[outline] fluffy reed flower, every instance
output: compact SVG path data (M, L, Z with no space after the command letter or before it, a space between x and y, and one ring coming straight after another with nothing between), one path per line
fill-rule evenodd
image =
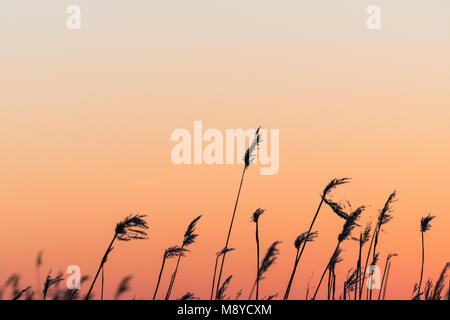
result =
M350 216L346 213L345 213L343 208L341 205L326 198L324 198L324 201L333 211L335 213L340 217L344 219L348 219L349 217Z
M31 286L26 287L25 289L21 290L14 296L12 300L19 300L23 295L24 294L28 292L31 288Z
M322 196L323 199L325 199L329 192L333 190L335 188L340 185L345 184L350 182L351 178L342 178L336 179L336 178L332 180L328 183L328 184L324 189L321 196Z
M265 211L265 209L257 208L259 209L256 209L254 213L252 215L252 222L253 222L257 223L259 219L259 218Z
M432 298L434 300L440 300L441 298L441 293L444 287L445 276L447 271L450 267L450 262L447 262L440 274L439 278L435 284L434 286L435 288Z
M230 282L232 277L232 275L230 275L223 283L221 287L219 288L218 292L218 296L217 300L224 300L225 298L225 293Z
M125 277L124 277L120 283L117 290L115 294L115 298L116 300L120 297L119 296L126 292L130 290L130 286L129 284L133 276L129 275Z
M189 300L199 300L199 298L195 296L195 294L191 292L187 292L187 293L183 295L183 296L178 299L182 301Z
M342 231L339 235L338 237L338 241L341 242L347 239L350 235L355 226L357 226L357 221L360 217L360 216L365 209L365 206L361 206L358 208L353 212L349 215L344 224Z
M46 281L44 282L43 295L43 300L45 300L49 289L50 289L51 286L55 285L64 280L63 275L62 273L59 273L54 279L51 275L51 270L50 270L46 278Z
M190 251L188 249L177 246L173 246L166 249L163 256L163 259L155 290L153 298L154 301L156 297L163 272L166 260L175 257L185 256L185 253Z
M147 234L144 230L148 229L147 222L143 219L147 215L130 215L122 220L121 222L117 223L115 230L116 235L118 240L125 241L129 241L135 239L148 239Z
M260 280L264 279L263 276L268 270L275 262L279 254L279 250L276 246L282 242L278 241L275 241L268 249L266 254L261 264L258 275L258 279Z
M244 158L245 168L247 168L253 161L255 157L254 152L256 150L257 150L261 141L261 134L259 133L261 128L262 127L258 127L255 133L255 137L253 141L245 153Z
M430 230L431 227L430 222L437 216L431 216L431 214L429 214L425 217L422 217L421 220L420 226L421 232L425 232L429 230Z
M297 237L294 242L294 245L297 250L301 247L300 246L306 242L311 242L315 240L318 236L318 231L313 231L308 234L308 232L304 232L302 233L298 236Z
M202 216L203 215L200 215L193 220L191 222L188 226L184 235L183 240L181 247L181 249L183 249L188 246L194 243L198 236L199 235L194 233L195 231L196 225L199 220ZM185 254L179 254L178 257L177 262L174 273L172 275L171 279L166 295L165 299L168 300L170 297L173 286L175 281L181 258Z

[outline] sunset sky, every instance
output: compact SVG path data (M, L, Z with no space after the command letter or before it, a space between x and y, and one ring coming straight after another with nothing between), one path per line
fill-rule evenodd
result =
M393 219L380 235L380 264L383 268L387 253L394 252L387 294L388 299L410 299L414 284L419 281L421 257L420 218L430 213L437 216L425 237L425 278L435 281L450 256L450 203L448 194L450 177L450 40L449 0L248 1L229 0L53 1L4 0L0 2L0 182L1 247L0 284L15 272L22 274L21 286L36 285L35 257L39 250L45 251L40 282L51 268L54 274L70 265L79 265L83 274L94 274L114 231L115 223L131 213L148 214L149 240L117 243L105 267L105 298L112 298L121 279L132 274L131 290L121 298L150 299L153 295L164 249L180 243L189 221L203 213L197 229L200 236L181 265L171 297L178 298L189 290L202 298L209 298L216 252L224 246L242 169L242 165L173 165L171 133L180 127L193 131L194 120L202 120L204 129L268 128L280 131L280 168L275 176L260 176L258 164L248 168L229 245L237 249L227 256L223 277L233 274L228 294L234 296L241 287L246 299L256 274L254 224L250 223L251 214L258 206L268 211L259 219L262 255L274 240L282 241L279 259L261 283L261 296L284 294L295 256L294 239L308 228L325 185L334 177L352 177L352 182L332 192L334 201L350 201L354 207L367 205L360 224L375 219L391 191L398 190L398 200L393 206ZM314 228L320 232L317 240L306 247L289 297L303 300L308 280L315 287L336 243L343 221L324 207ZM358 242L349 240L344 243L343 261L336 268L339 293L348 270L356 265ZM66 7L72 3L81 6L81 30L66 29ZM366 8L373 3L381 6L382 30L368 30ZM163 298L176 260L169 260L157 296Z

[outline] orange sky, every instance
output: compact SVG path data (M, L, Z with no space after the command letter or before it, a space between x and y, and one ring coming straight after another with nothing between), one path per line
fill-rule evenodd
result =
M420 273L420 218L430 212L437 216L426 236L425 278L436 280L449 255L450 206L447 197L450 174L449 92L450 64L448 2L434 0L432 6L419 1L379 1L384 14L382 29L376 32L365 29L367 1L345 1L345 5L316 3L302 5L288 0L284 5L264 1L243 5L237 2L201 1L195 4L146 2L132 7L112 3L107 11L99 2L78 1L83 11L82 30L69 32L65 27L65 3L56 5L50 1L24 6L22 1L6 1L0 5L2 49L0 53L0 158L0 212L2 220L0 282L16 271L23 275L23 286L35 283L34 260L39 249L45 251L41 278L48 269L61 270L74 263L85 273L94 273L114 230L115 223L130 213L148 213L151 239L117 244L106 266L106 296L111 298L121 278L132 273L132 290L122 298L152 298L164 248L180 243L187 224L200 213L204 215L198 226L199 239L181 265L172 296L177 298L189 290L206 299L209 295L215 252L223 247L241 173L240 165L175 166L170 159L172 131L181 127L193 131L193 120L202 120L205 129L264 128L280 130L280 169L276 176L261 176L257 165L247 172L230 244L237 250L228 256L224 275L233 274L230 290L232 296L242 287L246 297L253 281L255 265L254 225L250 223L250 214L258 207L268 210L261 219L261 245L263 253L274 240L282 241L280 258L261 285L261 295L283 295L294 260L293 239L308 228L324 186L334 177L353 177L353 182L334 193L334 200L349 200L354 206L367 205L362 221L375 217L391 191L398 190L398 201L394 204L393 218L379 238L381 263L390 251L400 254L393 261L387 298L409 298ZM343 222L325 207L315 225L320 237L306 248L290 297L304 299L306 284L313 272L311 286L315 286L332 251ZM346 241L343 262L337 267L339 287L356 260L357 243ZM164 295L175 261L169 261L159 293Z

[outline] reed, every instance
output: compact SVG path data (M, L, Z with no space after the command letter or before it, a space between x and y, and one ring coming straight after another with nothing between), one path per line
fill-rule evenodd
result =
M441 298L441 294L445 284L444 283L447 270L450 269L450 262L447 262L440 274L440 275L434 286L434 292L432 296L432 300L440 300Z
M385 282L386 274L388 266L389 265L390 267L390 261L392 257L399 256L395 253L389 253L386 259L385 266L383 273L381 284L378 297L378 300L380 300L383 289L383 286ZM387 279L386 280L387 282Z
M357 259L356 270L356 279L357 281L354 288L354 300L357 300L358 294L358 288L362 286L361 268L362 266L362 251L365 244L370 239L371 223L370 221L366 226L365 225L364 231L361 232L359 238L352 237L353 240L358 241L359 245L358 260Z
M115 300L116 300L124 293L130 290L130 282L132 278L132 276L130 275L128 275L121 280L115 294Z
M53 278L51 275L51 270L50 270L46 278L46 281L44 282L43 293L43 300L46 300L47 294L49 289L53 286L64 280L63 275L64 274L60 273L55 277Z
M217 300L224 300L226 298L225 293L231 280L232 276L231 274L223 283L221 287L220 287L218 291Z
M181 297L178 299L183 301L190 300L198 300L201 298L196 297L194 293L190 292L188 292Z
M196 228L196 225L202 216L203 215L201 215L192 220L191 222L188 226L186 231L184 234L182 243L180 247L181 249L182 250L194 243L198 236L199 235L194 233ZM171 279L166 295L165 300L169 300L173 287L178 270L180 263L181 257L186 255L184 255L179 254L178 257L176 266L175 270L172 275ZM184 251L185 253L188 251Z
M118 223L116 225L113 237L102 258L98 269L87 294L84 300L88 300L90 296L95 283L101 270L107 259L109 254L113 248L113 245L116 240L121 241L126 241L148 239L146 230L148 229L148 224L144 219L147 215L131 215L128 216Z
M418 293L421 294L421 286L423 277L424 263L425 258L424 237L424 233L429 230L430 230L431 226L430 223L435 217L436 216L431 216L431 214L429 214L425 217L421 218L420 227L421 234L422 252L422 260L421 267L420 278L418 286Z
M392 216L391 214L392 210L391 206L396 200L396 190L389 195L389 196L384 206L380 211L378 217L376 226L372 235L370 245L368 251L364 269L360 271L362 271L362 279L360 289L359 299L361 300L363 290L363 286L365 279L368 262L370 258L370 254L372 253L372 261L375 257L376 253L376 246L377 248L379 234L383 226L392 220ZM370 297L367 295L367 299Z
M161 267L158 278L157 283L153 297L153 300L155 300L156 296L160 283L164 268L166 259L169 259L175 257L181 256L185 256L185 253L189 251L188 250L184 248L182 248L178 246L174 246L167 248L164 253Z
M228 248L229 241L235 217L241 191L246 171L252 163L255 157L254 153L259 147L261 140L261 136L260 132L261 126L255 131L255 136L253 141L247 150L244 156L244 165L239 186L237 195L230 224L228 231L224 248ZM225 251L222 256L220 268L217 281L216 292L216 299L218 298L221 279L222 274L227 251Z
M235 250L235 248L225 248L220 251L216 253L216 256L214 270L212 284L210 300L214 299L213 298L214 288L216 275L218 263L219 258L227 252Z
M263 260L262 259L261 265L258 270L257 276L249 296L249 300L252 295L257 283L265 278L262 276L267 272L270 267L275 263L279 254L279 249L276 247L282 242L278 241L276 241L272 243L272 244L268 249L266 254Z
M318 215L323 204L325 202L329 204L334 203L331 201L326 199L330 192L338 186L350 182L350 178L342 178L338 179L334 179L330 181L324 189L321 195L321 199L315 213L309 228L304 237L309 238L309 234L310 234ZM295 259L293 271L292 271L284 296L283 300L288 300L293 281L297 268L306 245L308 241L304 241L302 244L301 249L297 251L296 259ZM342 215L340 211L338 215ZM335 208L340 208L339 206Z
M265 211L264 209L258 208L252 215L252 219L251 221L255 223L256 229L255 233L256 243L256 249L257 253L256 257L257 262L256 267L257 265L256 274L257 278L256 285L256 293L255 300L258 300L259 292L259 282L258 275L260 267L260 262L259 264L260 257L260 253L259 232L259 227L258 229L259 223L259 218Z
M316 300L315 299L319 290L324 277L331 264L336 256L339 256L339 254L342 250L340 247L341 243L349 237L352 231L357 224L357 221L362 213L366 209L362 205L349 215L343 226L342 230L338 237L338 242L336 247L320 279L318 286L317 286L312 300Z

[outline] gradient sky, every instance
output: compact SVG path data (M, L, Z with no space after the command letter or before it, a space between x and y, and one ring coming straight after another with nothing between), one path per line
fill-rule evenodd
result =
M182 263L172 296L176 298L191 290L204 299L209 295L215 252L223 247L241 172L239 165L207 166L175 166L170 159L170 133L179 127L192 130L193 120L202 120L205 128L274 128L280 130L280 170L276 176L261 176L257 165L247 173L230 245L238 249L228 256L224 276L234 274L229 290L232 296L242 287L246 298L254 278L255 260L254 225L250 223L250 215L258 206L268 210L261 220L261 244L263 253L274 240L282 241L280 258L261 285L261 296L284 292L295 255L294 238L307 229L319 200L319 193L332 177L353 177L353 182L335 192L334 199L368 207L362 222L374 218L392 190L397 189L399 201L394 204L394 219L380 236L380 257L383 264L389 251L400 254L393 261L387 298L409 298L420 273L420 218L430 212L438 216L426 236L425 280L436 279L449 258L450 205L448 201L450 91L450 2L446 0L246 1L143 1L50 1L1 0L0 4L0 178L0 213L2 220L0 282L16 271L23 275L22 286L36 283L34 263L38 250L45 250L41 279L49 269L62 270L73 263L80 266L83 273L94 273L114 230L115 223L130 213L149 214L150 240L117 244L106 266L106 296L111 298L121 278L132 273L131 291L122 298L152 298L164 248L180 243L185 228L196 215L205 214L198 226L199 239ZM317 220L318 240L306 248L290 297L303 299L308 279L314 287L332 251L343 223L326 208ZM337 268L339 285L356 261L357 243L351 240L344 243L344 260ZM366 9L371 3L382 7L382 28L378 32L366 29ZM67 5L78 4L82 11L82 27L79 32L66 29ZM174 262L170 260L159 293L164 294Z

